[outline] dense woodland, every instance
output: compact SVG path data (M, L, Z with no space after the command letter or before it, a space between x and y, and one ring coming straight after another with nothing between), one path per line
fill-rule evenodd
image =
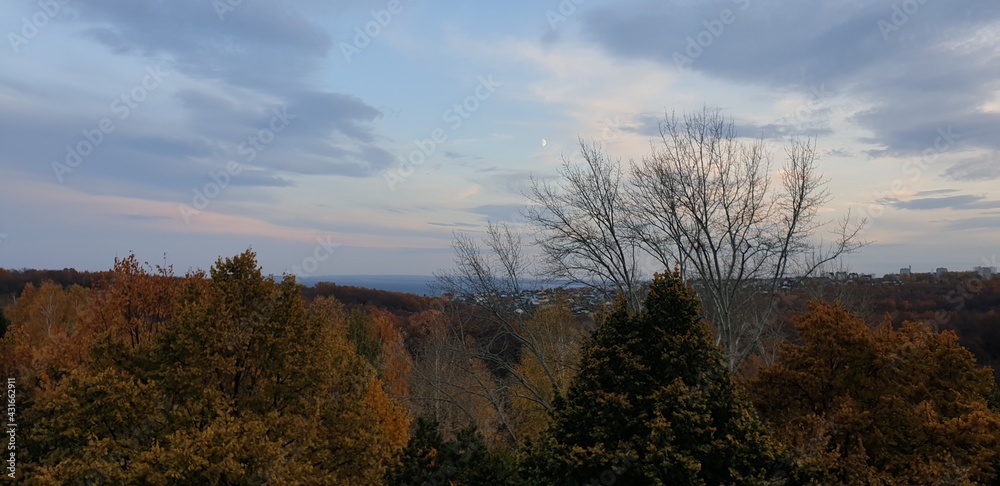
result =
M787 290L782 299L786 334L774 360L752 359L732 373L690 283L669 272L656 276L637 311L624 298L590 316L576 316L557 298L507 326L485 309L455 301L324 284L305 289L292 279L263 276L252 251L217 261L209 271L175 275L169 266L150 266L129 255L105 273L2 271L4 289L13 288L3 312L5 327L0 353L4 374L17 382L17 478L39 484L996 484L1000 457L1000 399L992 370L1000 356L1000 283L964 276L941 280L914 278L900 285L824 283Z
M951 272L941 278L929 273L902 277L897 285L863 281L846 283L825 279L815 279L813 284L804 283L784 293L781 305L785 312L786 332L791 331L791 319L806 309L807 303L814 299L840 302L872 324L879 322L887 315L897 327L905 321L928 323L938 330L955 330L961 344L973 352L979 364L992 367L1000 380L1000 278L982 280L971 272ZM444 309L445 301L439 298L322 282L310 287L301 287L301 294L307 302L319 297L334 298L349 310L381 309L389 312L408 342L426 332L426 312ZM75 285L90 289L109 273L69 270L0 269L0 309L12 305L28 285L38 287L47 281L67 289ZM594 318L586 316L577 320L583 329L591 329ZM0 337L8 320L0 316Z

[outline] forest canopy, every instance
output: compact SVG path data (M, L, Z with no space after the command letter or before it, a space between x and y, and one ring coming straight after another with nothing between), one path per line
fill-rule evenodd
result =
M170 266L142 263L132 254L85 282L28 282L2 313L8 326L0 344L1 369L16 385L16 476L31 484L577 484L992 484L1000 465L1000 397L992 374L952 331L920 321L899 320L916 312L911 304L872 321L819 293L793 292L783 297L791 337L780 344L774 360L749 371L733 372L694 287L674 271L657 275L637 309L623 297L589 317L570 311L570 296L554 292L544 303L511 305L517 293L494 294L477 302L411 296L328 285L306 289L292 277L264 276L253 251L217 260L210 269L176 276ZM901 302L887 297L869 307L847 298L861 310ZM991 282L975 298L993 298ZM896 286L876 289L889 297L899 294ZM970 299L969 313L982 306Z

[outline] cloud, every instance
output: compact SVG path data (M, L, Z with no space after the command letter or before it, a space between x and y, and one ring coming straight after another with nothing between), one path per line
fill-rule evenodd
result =
M73 228L85 224L91 227L99 227L103 231L112 231L128 228L134 231L140 228L175 234L197 235L220 234L275 238L298 241L311 241L320 233L314 230L272 223L258 217L228 215L212 211L214 206L193 214L189 213L186 221L180 204L132 197L90 194L58 184L48 182L22 181L14 185L7 177L0 179L0 186L7 197L27 200L30 195L42 193L47 194L44 202L39 201L32 210L48 214L47 221L55 227Z
M979 158L964 160L954 164L945 171L944 176L949 179L957 181L979 181L1000 179L1000 159L994 155Z
M429 225L445 227L466 228L478 228L481 226L477 224L462 223L458 222L454 223L429 222L427 224Z
M630 117L631 123L622 124L619 128L623 131L647 137L655 138L661 136L660 129L661 125L664 120L664 114L642 113Z
M237 176L232 178L230 183L232 186L249 187L291 187L297 185L293 182L281 177L267 174L269 171L246 169Z
M524 221L522 214L525 205L513 204L490 204L474 207L469 209L470 212L486 216L490 221Z
M988 216L984 216L951 221L947 224L946 228L950 230L960 231L967 230L974 230L981 229L994 230L1000 226L1000 215Z
M878 203L888 205L897 209L912 210L935 210L939 209L970 210L993 209L1000 208L1000 201L988 200L983 196L967 195L955 195L957 196L935 197L920 197L904 201L897 198L883 198L877 201ZM927 191L926 193L942 192L942 191ZM952 192L949 190L942 190L945 192Z
M0 164L39 180L56 181L51 163L65 163L67 147L85 141L83 131L94 129L102 118L109 117L116 123L114 131L105 135L98 148L64 177L65 183L94 192L172 202L190 200L192 190L210 182L210 174L223 170L232 160L244 165L241 173L231 179L231 185L244 188L239 197L254 197L248 188L291 187L300 175L375 176L397 159L373 126L381 112L355 96L310 87L309 80L327 54L330 41L326 31L299 8L330 8L299 2L296 7L245 3L220 22L210 3L189 1L141 3L100 0L79 0L66 6L74 12L58 19L97 43L117 55L95 58L88 67L116 83L95 83L87 99L77 100L82 80L71 86L61 79L28 84L0 74ZM143 78L133 79L133 65L154 62L170 74L125 120L108 111L108 102ZM261 150L247 150L252 138L269 129L275 110L285 110L294 117L286 130L264 134L274 139ZM119 85L123 73L126 84Z
M742 136L778 140L786 140L792 137L800 137L811 138L831 135L835 132L828 127L818 127L810 128L784 124L763 124L759 125L750 123L744 123L736 126L736 132Z
M240 143L268 126L274 108L286 109L298 119L251 162L271 174L259 180L272 187L280 182L279 172L368 177L379 173L394 162L395 156L383 146L388 141L372 127L382 112L355 96L314 88L317 71L324 69L334 43L325 23L336 19L343 9L360 8L342 0L328 3L308 1L273 3L245 2L220 17L210 1L182 0L171 2L127 2L119 0L73 0L59 19L77 30L77 35L92 40L125 61L155 62L171 73L155 107L143 106L112 135L87 165L93 177L108 176L127 182L148 183L186 191L193 181L233 160L249 164L245 153L238 153ZM65 138L68 144L107 113L97 113L75 120L64 113L42 113L31 128L21 130L36 139L19 159L44 160L57 155L50 152L40 155L38 147L52 147L51 139ZM11 115L5 111L0 116L0 133L7 133L4 121ZM17 88L8 80L0 80L9 89ZM5 155L14 156L18 150L7 150ZM23 124L21 117L8 123ZM240 183L252 186L251 179ZM145 118L147 112L159 115Z
M461 160L483 160L483 157L466 154L460 153L455 151L447 150L443 152L444 156L450 159Z
M324 28L310 20L306 13L286 3L244 2L220 19L211 2L196 0L178 0L167 2L134 2L118 0L76 0L66 7L76 12L78 20L90 25L82 30L80 34L107 46L112 52L149 57L164 57L173 59L178 69L187 75L204 79L218 79L234 85L275 90L291 89L303 83L303 75L314 70L332 47L333 41Z
M177 98L186 109L187 127L198 136L216 138L215 143L222 146L220 157L246 162L248 140L270 125L277 112L290 118L288 126L274 135L274 145L268 144L266 150L255 152L253 164L267 169L309 175L338 175L354 177L367 177L378 173L395 162L395 156L380 145L384 140L374 132L374 123L381 112L354 96L306 89L291 92L279 97L258 95L240 103L226 95L204 90L187 89L177 94Z
M662 2L635 0L590 10L584 14L583 36L617 57L649 60L677 69L676 53L693 59L685 69L742 85L752 84L807 93L815 86L827 86L834 92L869 105L856 114L851 121L873 132L873 141L883 147L885 154L902 155L919 153L934 144L938 129L953 128L961 137L962 150L976 146L1000 150L1000 113L980 110L983 100L994 97L1000 72L996 45L1000 23L1000 3L990 0L968 0L960 8L946 2L922 2L918 11L908 16L898 30L884 34L879 21L891 21L891 4L858 0L823 0L816 2L751 2L747 0L698 2ZM708 33L708 24L717 23L724 8L736 18L717 35ZM789 130L784 126L763 126L763 133L782 134ZM705 45L688 48L701 33Z
M914 194L914 197L923 197L958 192L958 189L939 189L935 190L931 190L921 191Z
M808 119L796 120L780 120L770 123L757 123L746 120L733 120L733 124L738 136L752 138L760 138L784 141L790 138L811 138L828 136L834 134L834 130L830 127L829 121L822 116L829 113L829 108L810 111ZM643 113L631 117L620 126L621 130L647 137L658 139L661 135L661 126L668 114ZM686 113L675 113L677 119L682 119Z
M488 192L492 193L520 195L530 193L532 172L524 170L507 170L494 167L479 169L477 174L469 179L484 187Z
M117 215L120 217L127 220L135 221L148 222L169 221L171 218L167 216L163 215L133 214L124 213Z

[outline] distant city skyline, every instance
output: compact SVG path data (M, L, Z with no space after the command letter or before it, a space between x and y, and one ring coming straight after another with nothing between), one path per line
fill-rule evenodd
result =
M874 243L843 261L851 271L884 274L912 264L916 272L994 266L1000 252L1000 84L1000 1L914 2L901 11L897 1L829 0L802 2L608 0L483 3L360 0L257 2L54 0L10 3L0 14L0 175L0 267L103 270L132 250L143 261L172 263L180 273L253 248L265 272L310 275L426 275L452 267L451 238L456 231L480 234L487 220L509 221L527 233L518 216L531 177L552 180L563 157L576 160L578 139L597 142L614 157L637 160L648 154L664 113L716 108L733 118L741 136L765 138L777 167L788 137L814 138L833 199L821 216L832 222L850 213L870 219L864 237Z

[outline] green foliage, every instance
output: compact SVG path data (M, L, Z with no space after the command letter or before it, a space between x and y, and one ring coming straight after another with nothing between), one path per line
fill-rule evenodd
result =
M620 299L583 348L579 372L571 382L566 399L556 402L552 426L523 463L527 473L546 484L572 484L613 481L618 484L756 484L765 480L775 465L775 451L744 394L727 369L722 352L699 317L699 302L676 273L655 276L641 313L632 315Z
M440 431L439 424L431 418L421 417L416 421L415 430L402 454L400 465L388 475L387 482L391 485L404 485L445 484L458 486L463 485L471 486L488 484L493 485L511 485L520 484L515 465L511 459L496 451L489 450L474 424L460 430L452 440L445 441Z

